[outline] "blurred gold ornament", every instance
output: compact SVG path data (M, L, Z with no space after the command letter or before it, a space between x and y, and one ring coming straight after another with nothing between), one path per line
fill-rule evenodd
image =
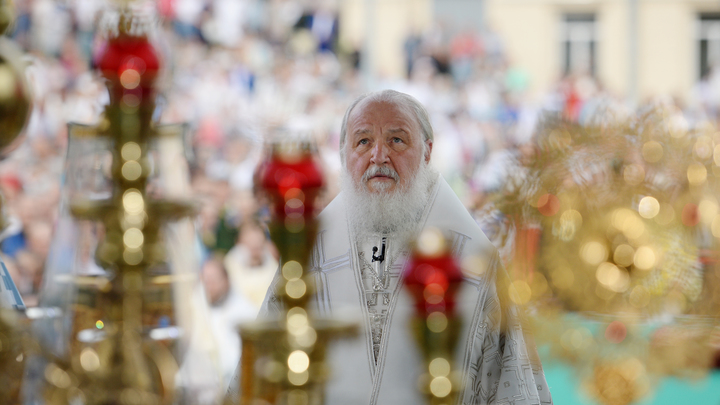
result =
M643 157L646 161L651 163L655 163L661 160L663 156L663 147L659 142L655 141L648 141L643 145L642 152Z
M31 95L25 77L22 53L17 46L4 36L0 36L0 155L4 156L16 148L22 141L20 135L24 129L29 117L31 109Z
M640 360L636 358L630 358L625 360L614 362L606 362L596 365L590 379L587 383L589 390L598 400L602 405L627 405L633 403L644 395L647 391L649 387L647 382L645 368Z
M0 36L6 33L13 23L15 18L15 8L12 0L0 0Z
M660 212L660 205L657 199L651 196L647 196L642 198L638 206L638 211L640 215L644 218L650 219L656 217Z
M714 219L717 215L719 210L717 199L713 196L706 196L699 202L698 206L698 210L700 222L704 223L706 225L710 225Z
M720 147L714 128L698 126L691 128L677 111L661 108L647 110L628 120L597 119L593 125L583 126L549 116L540 124L534 159L526 163L526 183L500 192L493 202L511 224L500 229L507 233L495 237L499 240L516 240L515 256L509 266L516 269L514 302L533 307L533 324L539 342L549 345L551 354L585 372L584 385L600 403L610 405L633 404L649 392L652 378L668 374L697 375L708 369L713 347L707 337L719 327L716 314L720 313L720 264L717 253L720 249ZM532 238L529 229L538 230L543 235ZM658 328L657 319L668 323ZM529 245L527 240L536 240L538 245Z
M688 166L687 173L687 177L690 184L695 185L701 185L706 181L707 177L707 170L705 166L697 162L693 162Z
M643 286L654 299L660 301L673 287L686 286L680 291L691 298L696 296L697 287L701 280L701 274L698 267L697 250L685 231L678 226L662 227L626 208L615 208L592 216L586 213L583 217L587 218L572 240L549 237L542 240L540 245L539 270L549 276L555 294L567 309L608 313L618 310L637 311L637 306L630 303L630 295L635 286ZM659 307L645 307L643 311L651 311Z
M631 164L626 166L623 173L624 178L627 183L634 186L638 185L645 180L645 170L641 165L637 164Z
M22 342L24 338L19 322L20 316L14 309L0 308L0 386L3 387L0 391L0 403L11 405L20 404L20 392L26 359Z
M693 147L693 153L695 157L702 161L702 160L709 159L713 155L714 147L712 139L706 135L702 135L697 138Z

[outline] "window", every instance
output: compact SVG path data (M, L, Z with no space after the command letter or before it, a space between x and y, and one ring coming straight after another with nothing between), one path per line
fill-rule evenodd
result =
M563 62L563 72L565 75L572 74L588 74L595 77L596 71L596 59L597 37L596 20L594 14L566 14L563 19L561 29L561 39Z
M699 79L706 78L713 68L720 68L720 14L701 14L699 18L698 27L699 57Z

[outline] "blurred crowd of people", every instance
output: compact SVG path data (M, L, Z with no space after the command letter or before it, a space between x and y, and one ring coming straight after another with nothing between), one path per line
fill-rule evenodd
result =
M253 196L253 173L264 152L264 142L284 130L308 136L316 145L327 177L324 204L336 194L340 163L338 144L341 117L352 99L367 89L361 69L362 50L346 48L338 41L338 11L322 1L310 8L291 0L158 0L153 11L160 21L151 36L164 61L165 69L160 79L156 118L163 123L189 122L191 129L187 145L194 157L189 163L193 195L201 205L196 221L203 259L202 278L210 307L220 336L233 332L227 326L255 316L275 271L278 255L267 236L266 212ZM504 54L501 39L492 33L469 30L455 32L438 23L424 32L409 35L404 46L408 74L402 79L374 78L375 87L389 87L411 94L428 107L436 134L432 161L471 210L480 210L488 194L498 191L527 152L540 115L550 112L581 122L603 108L626 112L625 102L603 90L597 81L587 76L569 76L558 82L557 89L539 101L527 98L528 74L510 64ZM36 304L57 218L68 213L58 209L63 193L65 155L69 141L67 122L97 123L108 100L107 90L94 67L94 59L102 49L104 38L96 33L109 0L16 0L17 17L11 38L25 50L34 105L23 145L0 162L0 187L9 224L1 236L0 251L29 307ZM222 337L223 345L238 345Z

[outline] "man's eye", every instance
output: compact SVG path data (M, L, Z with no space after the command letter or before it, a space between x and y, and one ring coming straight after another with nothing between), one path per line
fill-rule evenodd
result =
M401 138L395 137L392 140L392 142L397 143L401 143L404 141Z
M359 141L358 144L363 145L365 145L369 143L368 139L363 139Z

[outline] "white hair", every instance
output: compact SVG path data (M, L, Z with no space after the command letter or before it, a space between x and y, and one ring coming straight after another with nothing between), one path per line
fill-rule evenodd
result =
M347 127L349 116L354 109L361 101L366 100L369 102L384 102L391 103L411 111L414 115L421 130L423 138L422 147L423 145L423 156L427 150L426 141L434 141L434 135L428 112L422 104L415 98L407 94L393 90L387 89L382 91L367 93L363 94L353 101L346 111L341 124L340 141L339 143L341 160L344 167L345 161L345 152L344 148L347 134Z

